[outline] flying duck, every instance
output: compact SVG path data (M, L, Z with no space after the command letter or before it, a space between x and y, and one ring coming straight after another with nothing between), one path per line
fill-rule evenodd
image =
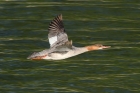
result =
M60 60L68 58L81 54L85 52L96 50L100 50L110 48L110 46L103 46L102 44L88 45L90 46L80 47L76 47L72 44L72 40L69 41L68 38L68 36L64 28L63 22L62 20L62 16L61 14L57 16L50 22L48 30L49 30L48 38L49 40L50 48L48 49L46 49L40 52L35 52L28 57L27 59L38 60L44 59L47 60Z

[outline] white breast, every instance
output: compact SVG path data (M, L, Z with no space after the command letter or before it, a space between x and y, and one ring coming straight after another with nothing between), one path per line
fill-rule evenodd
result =
M75 56L77 55L88 51L87 49L83 47L84 48L77 48L70 50L65 54L60 54L62 53L58 54L60 53L52 53L50 57L43 58L46 59L59 60L64 59Z

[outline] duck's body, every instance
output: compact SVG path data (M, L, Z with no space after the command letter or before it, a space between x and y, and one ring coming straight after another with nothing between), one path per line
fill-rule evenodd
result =
M72 45L72 41L70 41L69 42L68 37L65 31L62 20L62 15L59 15L50 23L49 28L49 32L48 36L50 45L50 49L46 49L40 52L36 52L29 56L28 59L34 59L32 60L39 59L54 60L60 60L75 56L82 53L89 51L102 49L111 47L109 46L103 46L100 44L93 45L84 47L76 47Z
M87 49L83 47L84 48L78 48L73 46L72 49L68 49L65 51L66 50L62 51L58 51L60 50L56 51L58 50L52 52L50 53L49 54L49 50L44 50L40 52L39 52L35 54L39 56L37 57L38 56L31 58L34 59L40 59L53 60L59 60L64 59L75 56L77 55L85 52L88 51ZM43 57L42 54L45 54Z

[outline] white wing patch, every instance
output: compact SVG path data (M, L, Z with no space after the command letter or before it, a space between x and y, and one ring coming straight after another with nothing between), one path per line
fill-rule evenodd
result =
M51 46L57 41L57 36L56 36L49 38L50 47Z

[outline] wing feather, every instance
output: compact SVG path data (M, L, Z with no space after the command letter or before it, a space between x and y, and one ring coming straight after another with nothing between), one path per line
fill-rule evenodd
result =
M54 20L50 22L49 29L48 27L49 31L48 37L49 39L50 47L55 47L63 44L68 41L68 37L65 31L62 19L62 15L61 14L59 15L58 16L54 18Z

